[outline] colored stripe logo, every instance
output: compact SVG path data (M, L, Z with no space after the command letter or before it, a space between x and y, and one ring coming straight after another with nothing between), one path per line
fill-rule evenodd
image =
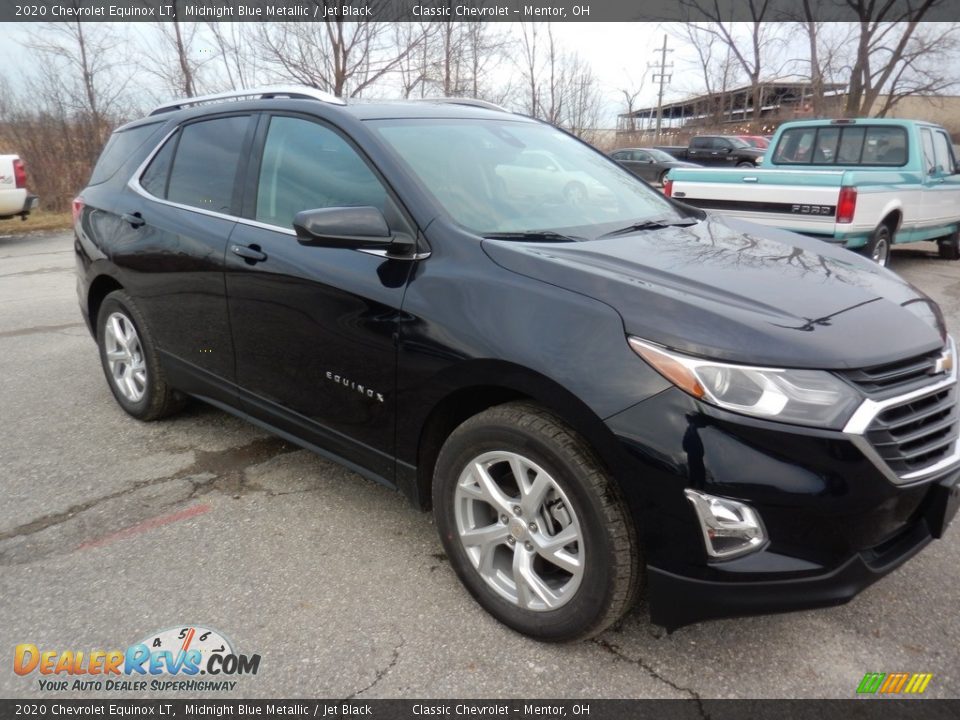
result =
M866 673L857 689L857 694L923 694L933 677L932 673L901 673Z

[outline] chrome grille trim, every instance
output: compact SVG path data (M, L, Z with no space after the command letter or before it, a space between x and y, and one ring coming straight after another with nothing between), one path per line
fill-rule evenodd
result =
M870 461L894 484L903 485L920 482L960 464L960 421L957 404L957 362L947 377L929 385L898 396L882 400L865 399L851 417L843 431ZM909 468L909 454L920 448L924 449L918 456L933 452L936 459L930 464L916 469ZM900 418L882 419L885 412L898 408L908 408L913 402L929 400L928 406L909 412ZM906 431L898 440L897 432L935 416L940 416L928 426ZM948 341L950 350L956 359L956 345L951 337ZM918 447L903 451L903 446L920 442ZM936 397L946 391L942 399Z

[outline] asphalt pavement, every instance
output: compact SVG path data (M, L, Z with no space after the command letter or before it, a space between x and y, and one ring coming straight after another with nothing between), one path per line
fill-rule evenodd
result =
M258 674L235 677L235 688L209 697L714 698L852 698L865 672L933 672L926 696L960 698L960 526L846 606L833 609L705 623L669 634L649 624L643 602L621 626L587 642L553 646L529 640L501 626L472 601L445 561L430 515L412 509L400 495L199 402L174 419L145 425L123 414L106 387L95 348L77 308L71 233L16 234L16 221L1 221L0 241L0 697L85 697L85 693L40 690L37 673L22 677L12 672L14 646L30 642L42 650L112 650L126 647L162 629L191 626L215 629L229 639L237 652L262 656ZM941 303L952 331L960 330L960 262L939 261L931 244L895 250L891 266ZM159 697L164 693L119 690L117 697Z

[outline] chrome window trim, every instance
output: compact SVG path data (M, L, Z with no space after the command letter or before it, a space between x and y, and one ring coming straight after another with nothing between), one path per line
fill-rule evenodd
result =
M932 384L899 396L880 401L876 401L869 398L864 399L845 426L842 431L864 455L894 484L902 486L918 483L960 464L960 442L956 437L953 442L953 449L947 457L927 467L901 475L896 474L865 437L869 427L879 414L891 407L904 404L951 387L957 384L958 366L955 342L952 337L948 337L948 346L954 359L953 366L947 378Z
M259 221L174 202L154 196L140 185L140 179L151 162L170 139L182 127L178 125L168 132L137 168L127 182L127 187L137 194L150 201L171 207L208 216L231 221L248 226L272 231L296 237L296 232L291 228L273 225ZM402 256L390 255L385 250L373 249L358 249L357 251L390 259L415 261L430 258L431 251L417 252L410 256Z

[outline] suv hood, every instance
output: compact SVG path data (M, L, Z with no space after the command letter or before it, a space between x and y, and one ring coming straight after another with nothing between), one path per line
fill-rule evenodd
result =
M788 232L733 219L711 216L694 226L651 230L619 237L575 243L531 243L484 239L483 248L492 260L508 270L592 297L613 307L621 315L626 333L694 355L747 364L806 368L839 369L868 367L936 350L944 343L933 320L921 319L941 316L932 301L903 279L848 250Z

